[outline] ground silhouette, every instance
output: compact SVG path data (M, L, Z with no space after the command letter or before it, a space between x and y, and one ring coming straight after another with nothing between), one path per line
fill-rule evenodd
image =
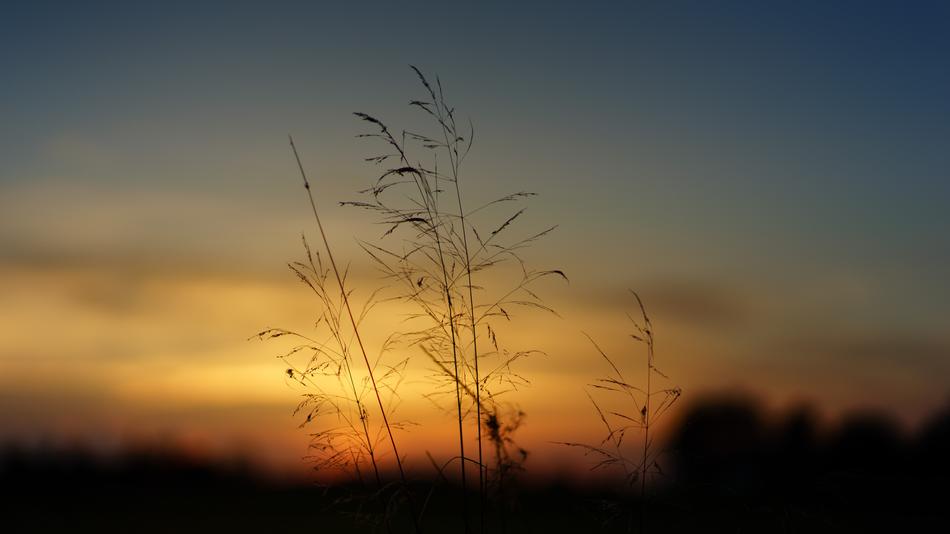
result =
M686 408L670 439L664 465L666 479L654 489L649 503L648 532L867 532L940 528L950 519L945 503L950 479L950 407L935 414L917 431L907 434L890 415L868 412L853 414L832 425L822 424L818 412L805 406L775 415L749 397L711 397ZM328 491L312 485L263 478L244 465L204 463L165 451L130 451L108 459L76 449L27 449L7 446L0 455L0 494L3 512L0 521L5 532L90 531L102 532L297 531L311 529L326 532L373 532L372 522L361 520L360 501L344 499L358 490L345 486ZM582 489L565 484L539 486L525 482L504 515L504 529L509 532L614 532L637 531L640 505L635 493L626 497L614 488ZM458 526L449 491L434 491L428 514L428 532L450 532ZM427 492L428 483L420 483L419 492Z

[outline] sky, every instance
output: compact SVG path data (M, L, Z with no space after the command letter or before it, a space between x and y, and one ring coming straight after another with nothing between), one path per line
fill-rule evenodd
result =
M656 326L659 359L688 402L710 392L749 392L776 406L812 402L831 418L856 409L887 409L910 426L948 401L950 294L950 212L950 98L950 9L942 2L801 2L770 6L728 2L446 3L175 3L33 3L4 6L0 36L0 440L34 445L66 443L110 450L136 443L168 444L222 456L245 456L272 469L298 473L308 438L290 414L303 391L285 376L276 346L247 340L266 326L308 327L319 310L284 264L301 256L300 234L315 232L286 135L293 134L312 179L332 242L364 288L378 277L356 242L381 233L364 212L337 206L370 184L379 171L362 159L376 152L352 111L368 112L396 125L417 125L421 117L406 104L423 95L410 63L441 79L448 98L476 128L465 181L473 204L519 190L536 191L516 229L526 235L554 224L559 228L525 254L533 266L563 269L571 283L546 283L538 288L560 317L525 312L509 335L513 344L547 352L519 368L533 383L511 397L529 416L520 437L542 466L568 454L550 441L590 438L598 430L583 388L605 371L585 332L612 354L635 354L624 312L635 310L628 288L642 294ZM400 411L423 425L403 437L412 451L451 451L450 416L422 399L423 386L410 380ZM401 310L389 310L374 319L368 336L378 344ZM425 373L425 359L407 352L414 373Z

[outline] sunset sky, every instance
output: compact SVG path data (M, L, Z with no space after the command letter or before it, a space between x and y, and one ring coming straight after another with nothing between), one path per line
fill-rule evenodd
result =
M684 403L710 392L751 392L776 407L810 401L831 419L853 409L884 409L912 426L948 400L950 368L950 98L950 8L942 2L797 2L782 6L665 2L499 4L385 3L330 7L307 3L228 3L225 8L163 1L154 5L31 2L3 8L0 31L0 443L81 445L108 451L134 444L180 447L222 457L244 456L277 471L302 472L307 437L290 415L303 390L285 378L278 345L247 340L267 326L307 329L319 310L284 263L301 257L300 233L317 236L286 135L294 134L338 256L351 264L356 285L373 286L377 275L355 241L381 235L365 212L337 206L371 183L379 170L363 160L378 148L354 136L367 130L350 112L363 110L402 128L418 124L419 114L406 105L422 93L409 63L441 78L448 99L477 129L464 184L474 204L520 190L536 191L518 225L523 236L557 223L557 230L524 254L532 266L563 269L571 283L545 282L537 289L561 317L524 311L507 336L511 346L546 351L518 368L533 384L510 397L528 414L521 438L539 468L571 454L551 441L592 439L598 428L583 386L606 371L584 332L617 357L639 358L640 349L629 343L625 312L635 310L627 288L639 291L653 315L659 365L684 391ZM399 413L423 425L400 436L412 453L452 451L452 418L422 398L427 363L409 352L411 369ZM382 308L366 335L377 346L405 310Z

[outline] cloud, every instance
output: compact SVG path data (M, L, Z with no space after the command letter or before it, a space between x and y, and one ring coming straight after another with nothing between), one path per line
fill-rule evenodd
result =
M740 291L722 284L683 278L668 278L638 283L630 288L638 291L651 316L667 321L708 328L734 327L750 319L747 300ZM622 308L633 314L637 307L636 301L627 288L600 289L601 299L609 306Z
M890 370L901 369L926 376L935 371L950 371L950 342L932 334L901 331L876 331L829 334L814 334L797 339L789 345L804 351L819 354L836 362L857 369L885 369Z

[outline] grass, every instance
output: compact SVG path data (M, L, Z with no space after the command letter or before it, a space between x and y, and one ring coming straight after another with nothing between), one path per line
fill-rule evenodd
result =
M319 340L290 330L270 328L257 334L260 339L290 336L302 341L280 357L288 364L287 376L314 391L307 394L294 413L305 411L304 426L327 416L342 424L320 429L311 434L312 459L318 469L333 469L352 472L358 479L362 478L361 467L363 454L369 458L376 486L373 496L384 508L380 516L390 530L392 520L391 508L399 492L384 498L387 488L383 483L376 452L380 441L371 435L369 425L370 413L363 398L367 392L358 388L354 370L353 344L348 335L354 340L368 380L364 385L375 399L383 431L387 437L398 472L401 489L411 505L410 516L415 531L419 531L418 519L402 460L393 432L393 427L380 391L382 384L398 380L403 363L387 369L378 382L376 375L378 360L371 362L360 333L360 324L375 303L373 296L358 314L354 314L350 291L346 286L346 273L340 271L319 215L310 184L291 136L290 143L329 264L325 267L319 253L314 255L305 237L303 243L307 258L306 262L294 262L287 265L295 274L317 297L323 311L316 323L318 331L322 326L329 333L328 339ZM329 391L315 378L333 376L344 392ZM310 356L302 368L294 365L290 357L307 351Z
M456 463L461 489L460 506L465 531L470 530L470 512L467 494L470 465L477 469L479 528L484 531L490 493L499 496L508 476L527 455L523 449L513 456L510 449L516 447L513 437L524 414L518 409L505 409L499 397L527 381L513 372L513 363L538 351L506 351L500 344L493 320L512 321L512 308L527 307L551 311L531 288L539 280L553 276L566 278L560 270L530 271L519 252L555 228L504 244L503 240L525 208L515 208L486 230L472 221L478 215L488 215L495 208L517 203L534 195L523 191L506 195L466 212L463 194L462 166L472 146L475 131L470 120L466 131L460 131L456 110L446 102L441 79L431 83L419 69L412 67L424 90L424 97L409 104L423 113L432 132L402 130L398 135L374 115L360 112L355 115L375 129L361 137L382 141L386 151L366 159L385 168L359 200L343 204L371 211L386 229L379 243L363 242L363 247L381 271L384 279L398 288L395 299L408 303L415 310L408 318L409 329L398 334L404 347L419 349L434 366L436 380L428 397L436 401L446 394L452 395L457 426L458 455L437 466L440 475L449 464ZM476 443L475 457L466 453L466 428L473 424ZM504 265L517 265L516 275L512 280L496 274ZM489 468L484 447L486 438L494 450L494 467ZM484 362L493 363L486 373Z
M422 87L424 97L408 102L425 119L420 128L395 130L373 114L358 112L354 115L372 129L358 137L380 143L384 150L365 159L380 169L359 199L340 204L367 211L384 229L379 239L358 241L381 275L381 284L359 309L353 303L354 290L347 285L347 272L338 266L316 205L311 185L292 139L291 144L325 254L313 253L305 238L306 261L288 264L297 277L316 295L322 312L315 325L325 336L313 337L282 329L266 329L258 338L291 336L302 342L280 357L288 362L287 375L310 390L297 410L306 416L301 426L315 427L312 446L316 467L337 469L360 481L365 471L372 471L377 523L392 532L406 516L415 531L421 531L436 488L432 486L419 504L393 433L403 426L391 419L393 404L413 353L424 356L431 372L427 397L455 419L457 454L440 459L429 453L430 464L445 487L458 486L458 519L463 532L504 530L507 522L506 500L510 486L529 454L515 439L526 415L510 397L530 380L517 372L518 361L543 353L533 349L509 350L500 338L500 324L515 321L519 308L555 313L540 297L535 285L547 278L568 279L560 269L537 270L529 267L522 252L554 230L554 226L520 237L514 235L533 193L518 190L467 210L464 163L473 145L474 128L470 120L461 127L456 109L447 102L441 80L430 81L418 68L411 67ZM619 466L628 485L639 486L641 498L647 494L647 479L660 470L650 429L680 396L677 388L654 390L654 375L665 378L655 364L653 327L638 294L639 318L629 317L634 327L633 339L646 347L644 386L629 383L618 365L597 347L613 373L593 384L589 396L608 434L598 447L567 442L602 457L596 467ZM410 311L398 329L391 332L376 358L371 357L361 335L361 323L378 303L390 301L402 302ZM380 450L390 451L399 476L395 485L386 482L380 464ZM605 410L594 395L602 393L619 394L630 403L621 410ZM629 456L625 436L635 428L643 433L638 461ZM382 354L400 352L397 364L384 365ZM646 499L642 498L641 528L647 516ZM291 362L302 353L309 357L301 366ZM408 515L399 515L400 503L408 503Z
M645 532L649 507L648 479L664 473L658 460L663 450L656 447L650 431L682 395L679 387L654 389L656 379L670 379L655 366L655 331L640 295L631 290L639 312L639 319L627 314L633 330L628 337L646 349L642 356L631 355L623 361L612 359L589 335L588 338L600 356L608 365L609 373L589 386L588 397L606 431L603 439L596 445L574 442L559 442L564 445L581 449L598 459L591 469L618 468L627 487L639 487L640 512L639 517L640 532ZM639 384L628 378L624 369L631 367L638 357L643 359L643 376ZM641 432L642 438L637 456L630 456L630 442L626 438L630 432ZM632 527L632 514L628 514L628 532ZM598 400L603 395L611 398ZM609 408L604 402L611 402Z

